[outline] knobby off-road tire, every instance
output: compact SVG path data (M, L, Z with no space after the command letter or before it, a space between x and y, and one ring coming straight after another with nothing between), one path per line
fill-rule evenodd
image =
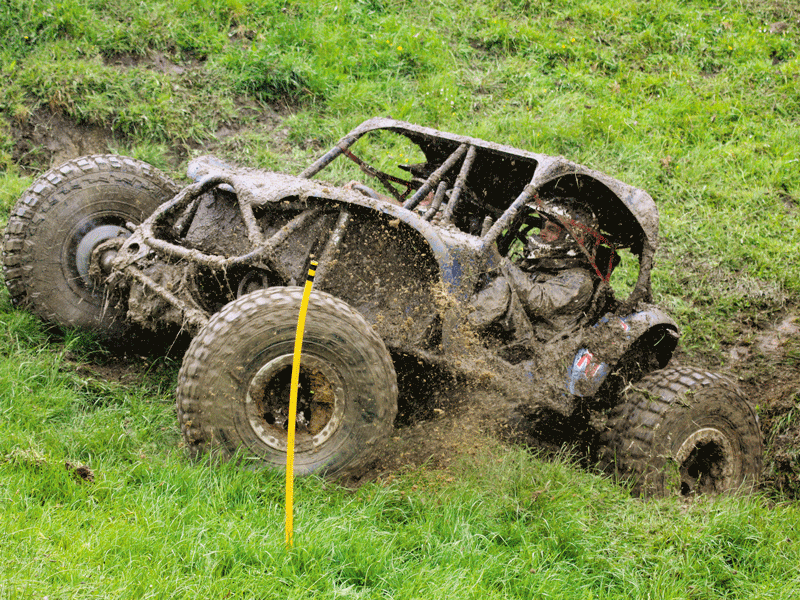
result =
M273 468L285 468L290 380L296 331L303 289L298 287L275 287L252 292L224 306L194 338L184 359L179 375L177 402L180 427L191 455L196 456L208 450L223 458L237 457ZM390 434L397 409L398 391L394 366L383 342L361 315L344 302L328 294L312 290L305 322L296 426L294 468L296 474L321 473L356 476L371 459L376 445Z
M178 191L178 186L152 166L132 158L110 155L93 155L72 160L47 172L25 191L11 212L3 242L3 274L13 303L27 308L45 320L66 326L76 326L106 332L124 323L125 309L113 302L106 303L104 286L95 284L87 274L92 250L99 244L114 237L130 235L126 223L138 224Z
M762 463L762 443L758 420L754 411L733 382L723 376L688 367L679 367L653 372L625 391L621 403L612 410L607 429L601 437L600 467L633 484L633 494L642 496L685 495L705 493L716 494L730 491L747 490L757 483Z

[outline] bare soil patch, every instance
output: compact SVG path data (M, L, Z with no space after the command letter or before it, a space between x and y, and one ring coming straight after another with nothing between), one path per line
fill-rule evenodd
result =
M800 317L796 311L783 313L769 326L743 338L741 344L732 347L729 351L732 360L729 365L731 373L739 376L740 384L755 406L759 415L765 450L763 480L764 488L780 492L789 497L800 498Z
M110 129L90 124L78 124L60 113L41 108L34 111L24 122L17 121L12 126L12 133L15 143L12 155L14 162L25 169L39 171L83 155L108 153L110 148L116 145L116 138Z
M172 60L168 55L161 52L150 52L146 54L121 53L106 57L103 62L107 65L126 69L141 66L158 72L175 75L182 75L202 66L202 61L196 60L191 60L180 64Z

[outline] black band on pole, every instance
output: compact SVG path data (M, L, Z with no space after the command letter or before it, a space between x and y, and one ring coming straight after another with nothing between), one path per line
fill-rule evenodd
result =
M313 282L318 264L318 262L316 261L311 261L307 276L307 281L309 282Z

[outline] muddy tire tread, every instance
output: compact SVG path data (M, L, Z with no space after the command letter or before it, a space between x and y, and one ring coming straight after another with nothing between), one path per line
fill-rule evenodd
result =
M622 401L611 411L606 428L600 439L601 444L598 467L605 472L615 472L625 478L640 479L665 460L663 456L654 456L654 441L668 411L674 404L684 402L686 395L713 386L741 398L740 406L745 407L752 422L758 423L757 415L750 404L742 398L738 387L727 377L691 367L673 367L650 373L624 392ZM747 437L747 445L761 448L761 440ZM638 493L644 490L634 483L634 492ZM758 454L756 470L760 470L761 458Z
M13 305L28 307L45 320L57 322L59 316L36 301L42 292L31 288L29 280L32 272L36 267L33 255L38 245L36 239L38 227L48 218L49 212L75 190L97 184L118 183L141 189L144 180L152 190L157 190L165 196L174 195L180 187L157 169L146 163L132 158L115 155L91 155L70 160L48 171L36 180L22 195L12 210L3 237L2 262L4 279Z
M219 378L224 364L235 359L233 349L220 349L220 343L239 322L248 322L257 317L265 305L287 302L299 307L304 289L293 287L275 287L251 293L229 303L218 312L191 342L178 375L177 411L180 428L190 457L197 458L210 451L224 459L232 457L235 449L217 439L218 431L208 416L210 400L206 382ZM383 412L377 415L376 426L371 428L369 437L361 438L363 451L345 466L327 473L338 477L359 476L364 466L371 461L378 442L387 437L393 428L398 390L393 362L382 340L364 318L345 302L323 292L312 292L312 301L316 315L344 315L347 320L361 324L364 345L379 349L375 354L376 362L370 366L372 375L377 376L384 373L392 373L388 395L394 402L382 407ZM216 360L209 361L213 353Z

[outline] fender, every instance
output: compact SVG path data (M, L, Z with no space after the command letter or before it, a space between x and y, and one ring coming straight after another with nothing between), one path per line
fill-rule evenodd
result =
M622 357L640 339L649 346L656 349L667 361L676 347L679 336L678 326L668 314L653 305L641 304L636 312L622 316L612 313L606 313L585 335L567 370L565 385L570 394L580 397L590 397L596 393Z

